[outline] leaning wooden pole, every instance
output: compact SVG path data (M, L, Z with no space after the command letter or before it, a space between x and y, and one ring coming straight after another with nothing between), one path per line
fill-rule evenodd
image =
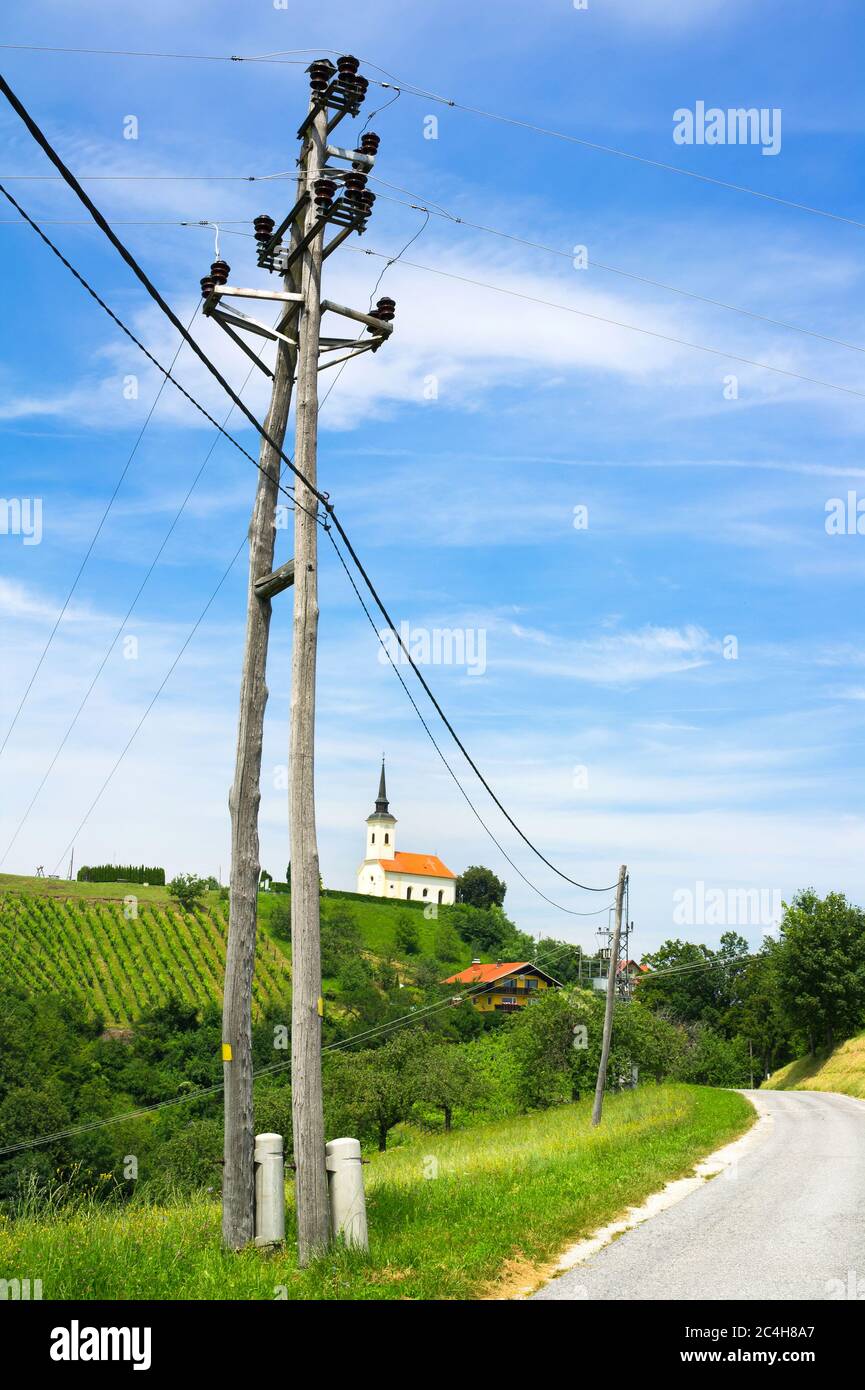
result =
M235 771L229 798L231 821L230 907L223 1008L224 1131L223 1240L230 1249L239 1249L252 1241L254 1233L254 1137L251 1009L257 926L257 902L260 872L258 817L265 708L268 697L266 670L273 588L265 582L273 570L278 487L282 462L277 452L262 439L257 489L249 530L249 569L246 636L241 681ZM267 434L281 448L287 428L297 356L296 349L279 340L270 407L264 424ZM296 274L285 276L285 290L297 290Z
M323 231L319 231L303 253L296 410L295 462L299 475L296 480L294 606L289 782L292 960L292 1108L299 1263L303 1265L329 1244L330 1229L325 1150L321 1064L320 876L315 817L314 783L315 691L318 620L317 565L317 499L306 483L317 486L318 369L319 365ZM326 159L328 113L324 106L317 113L308 134L306 176L311 189ZM311 198L306 217L306 232L316 224L317 211Z
M609 966L601 1056L597 1079L592 1118L592 1126L596 1127L601 1120L610 1048L616 987L624 895L627 872L626 865L621 865L619 873L616 894L614 927Z

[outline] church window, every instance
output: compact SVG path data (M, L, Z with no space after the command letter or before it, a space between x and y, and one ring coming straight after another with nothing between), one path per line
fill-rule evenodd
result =
M427 888L424 888L423 891L423 896L426 897L428 892Z
M443 899L443 890L438 890L438 903L442 905Z
M374 844L375 842L375 833L373 832L371 836L371 843Z
M385 845L389 844L389 834L385 832L384 841Z
M409 900L412 894L412 887L408 885L406 893L406 899Z

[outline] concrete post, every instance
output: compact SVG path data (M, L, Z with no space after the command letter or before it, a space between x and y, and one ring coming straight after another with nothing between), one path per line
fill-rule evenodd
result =
M284 1146L283 1136L273 1133L265 1133L255 1136L254 1163L255 1185L255 1246L268 1246L280 1243L284 1240L285 1228Z
M326 1144L326 1162L332 1233L334 1237L341 1237L347 1246L369 1251L365 1197L361 1161L361 1146L358 1140L351 1138L339 1138Z

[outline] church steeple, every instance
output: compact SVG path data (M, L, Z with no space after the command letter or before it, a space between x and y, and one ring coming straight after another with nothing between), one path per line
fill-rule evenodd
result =
M375 805L375 813L379 815L388 815L389 811L388 800L386 791L385 772L385 762L383 757L377 798Z
M392 860L395 853L395 835L396 819L390 811L386 787L384 758L383 757L377 796L374 810L367 818L367 839L365 860Z

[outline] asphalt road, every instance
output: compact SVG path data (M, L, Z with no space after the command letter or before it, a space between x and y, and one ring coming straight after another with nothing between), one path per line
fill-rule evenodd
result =
M773 1300L865 1297L865 1102L825 1092L744 1092L769 1119L754 1135L729 1173L710 1179L683 1200L627 1232L584 1263L559 1276L532 1297L541 1300Z

